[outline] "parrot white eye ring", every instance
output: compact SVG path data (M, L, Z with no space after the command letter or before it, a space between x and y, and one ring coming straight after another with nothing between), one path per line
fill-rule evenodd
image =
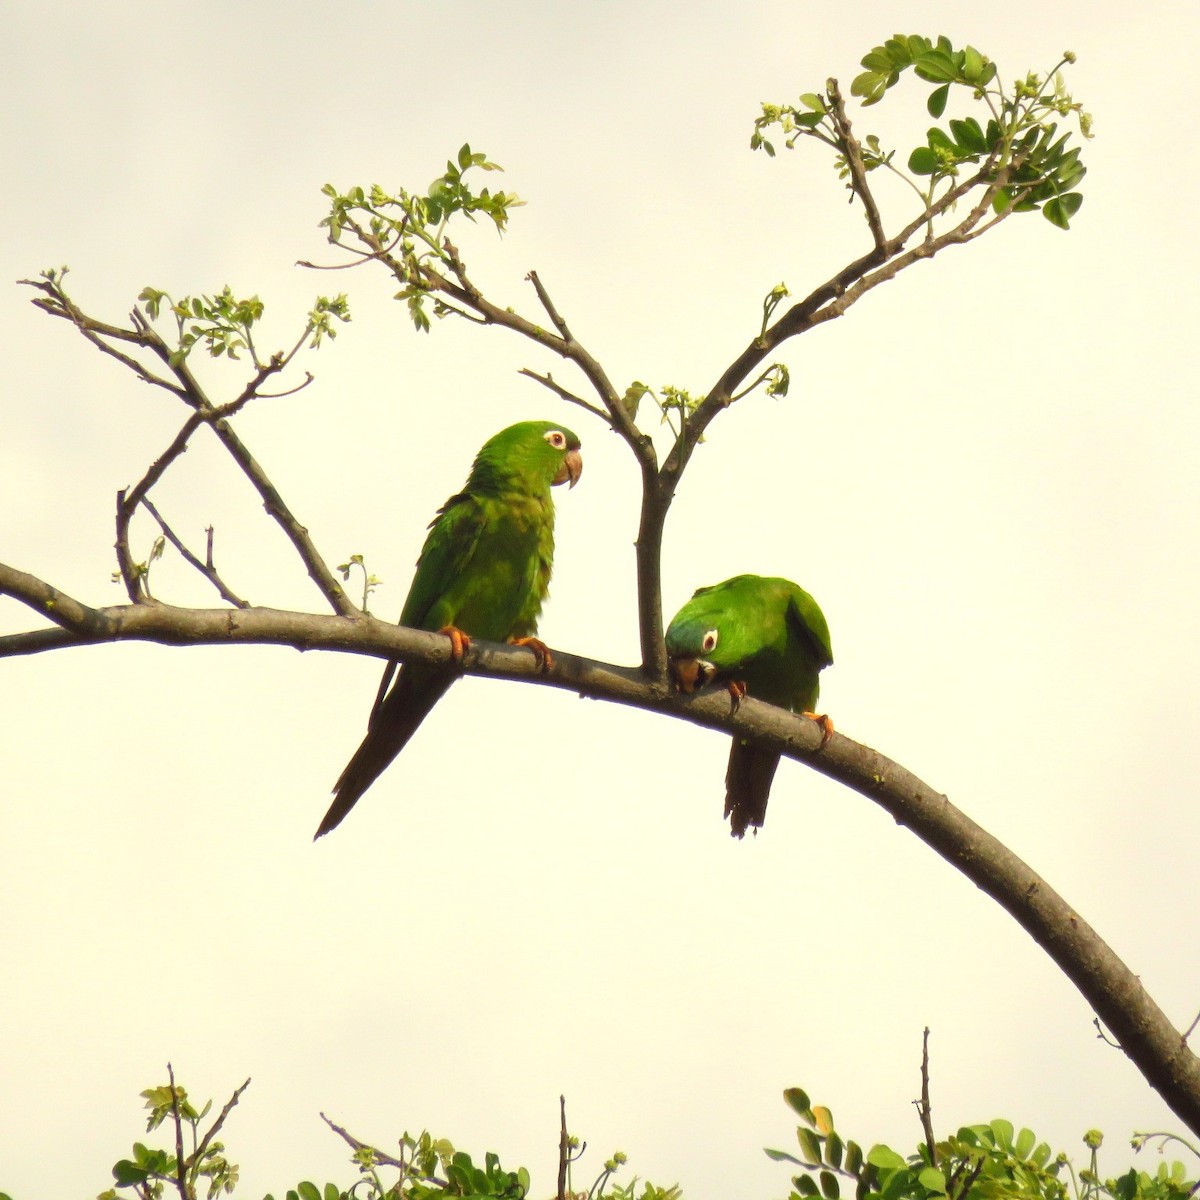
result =
M719 631L716 629L712 629L706 632L702 640L701 647L703 653L709 653L715 649L719 640Z
M545 439L555 450L562 450L566 449L567 443L565 435L560 430L550 430L543 435Z

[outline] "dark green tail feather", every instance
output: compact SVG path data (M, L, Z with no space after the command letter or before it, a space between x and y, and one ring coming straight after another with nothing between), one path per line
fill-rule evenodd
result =
M335 797L314 836L314 841L337 827L358 800L402 750L428 714L458 676L449 671L402 667L389 693L380 701L378 697L369 721L368 732L334 786Z
M726 794L724 814L730 821L732 837L743 838L748 827L758 828L763 825L772 782L780 760L779 753L759 748L746 741L735 738L732 743L726 777Z

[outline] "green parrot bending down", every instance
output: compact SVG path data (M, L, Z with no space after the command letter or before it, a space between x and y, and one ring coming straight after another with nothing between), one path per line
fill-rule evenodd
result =
M799 586L783 578L740 575L713 586L699 589L674 617L665 635L673 679L680 691L692 692L714 680L726 684L736 706L745 694L816 720L822 727L822 747L834 731L829 717L814 713L819 693L819 672L833 661L828 625L816 601ZM761 828L780 755L735 737L728 763L724 815L730 819L732 836L743 838L747 827Z
M554 541L553 485L578 482L582 469L579 439L573 432L551 421L527 421L510 426L491 438L478 452L464 490L448 499L431 523L399 621L406 627L446 633L451 639L454 659L460 662L472 638L528 645L542 664L551 661L548 649L533 636L551 576ZM374 781L397 756L456 676L448 667L415 662L401 665L389 662L369 718L367 735L334 786L335 796L313 840L335 828Z

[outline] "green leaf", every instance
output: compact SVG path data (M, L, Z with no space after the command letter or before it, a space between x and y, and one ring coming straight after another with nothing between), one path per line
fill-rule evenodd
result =
M786 1089L783 1094L786 1103L801 1117L811 1122L812 1118L811 1104L808 1096L802 1089L794 1087Z
M810 1176L804 1175L793 1177L793 1183L799 1193L804 1197L816 1197L819 1193L819 1189L816 1182Z
M951 136L944 130L937 126L929 128L927 132L927 142L931 148L942 150L952 155L957 154L957 145Z
M825 113L825 105L820 96L814 93L805 93L800 96L800 102L808 108L820 113Z
M810 1130L802 1127L797 1127L797 1138L801 1149L801 1153L805 1163L812 1166L819 1166L822 1162L821 1138Z
M949 123L950 129L958 145L971 154L981 154L987 152L988 144L981 127L973 117L960 120L952 119Z
M1022 1128L1016 1138L1014 1149L1016 1157L1023 1160L1028 1159L1036 1143L1036 1135L1027 1128Z
M851 84L851 94L861 98L865 107L880 102L889 85L895 82L896 77L882 74L872 71L866 71L857 76Z
M1064 230L1068 229L1071 217L1077 212L1083 200L1082 193L1072 192L1047 201L1043 208L1043 214L1051 223Z
M962 71L963 77L970 83L977 84L981 83L985 66L983 56L973 47L969 45L964 49L964 59Z
M112 1174L118 1187L126 1187L145 1182L148 1178L147 1170L127 1159L121 1159L112 1167Z
M935 1167L930 1166L923 1169L918 1175L918 1182L929 1191L938 1194L945 1194L947 1185L945 1177L942 1171Z
M905 1168L907 1163L899 1154L886 1145L876 1144L871 1148L866 1157L866 1161L871 1165L881 1170L893 1171Z
M915 174L922 175L932 175L939 170L939 159L933 150L927 146L921 146L914 149L909 158L908 163L909 170Z
M893 70L892 58L885 48L877 47L862 58L860 65L872 72L877 73L890 74Z
M851 1140L846 1143L845 1154L845 1170L856 1177L861 1173L863 1166L863 1153L861 1148L855 1141Z
M297 1186L296 1190L302 1200L322 1200L321 1193L317 1186L310 1181L302 1181Z
M990 1122L989 1127L996 1145L1003 1149L1012 1150L1013 1128L1012 1123L1004 1119L997 1119Z
M930 116L936 119L941 118L947 105L950 84L946 83L934 90L930 95L927 102L927 110Z
M824 1160L830 1166L836 1169L841 1167L845 1146L839 1135L831 1130L826 1139L824 1150Z
M937 83L954 81L958 73L954 63L949 54L939 49L930 51L922 55L916 60L914 67L918 76L928 82L933 82Z
M774 1161L786 1161L799 1166L805 1165L799 1159L787 1152L770 1148L764 1148L764 1152L768 1157Z
M820 1189L825 1200L838 1200L841 1193L836 1175L830 1171L824 1170L819 1173Z
M1053 1153L1049 1145L1043 1142L1038 1144L1030 1156L1031 1161L1040 1169L1044 1169L1051 1158Z

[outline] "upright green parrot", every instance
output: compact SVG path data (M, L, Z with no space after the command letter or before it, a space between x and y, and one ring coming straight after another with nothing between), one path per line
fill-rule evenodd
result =
M665 636L673 679L681 691L692 692L712 681L725 683L736 705L745 694L814 719L823 726L822 747L834 731L829 717L814 713L819 693L819 672L833 661L828 625L818 605L808 593L785 578L740 575L713 586L699 589L674 617ZM730 818L731 834L740 839L750 825L756 829L763 824L772 781L781 755L735 737L731 750L726 778L725 816Z
M478 452L464 490L448 499L431 523L399 621L402 626L446 633L451 638L454 659L460 661L472 638L528 645L543 663L549 659L548 649L533 636L551 576L554 541L553 485L578 482L582 469L579 438L555 422L529 421L510 426L491 438ZM385 671L369 720L367 734L334 786L335 797L315 834L314 841L337 826L367 789L399 753L455 678L453 669L416 662L400 665L391 661Z

